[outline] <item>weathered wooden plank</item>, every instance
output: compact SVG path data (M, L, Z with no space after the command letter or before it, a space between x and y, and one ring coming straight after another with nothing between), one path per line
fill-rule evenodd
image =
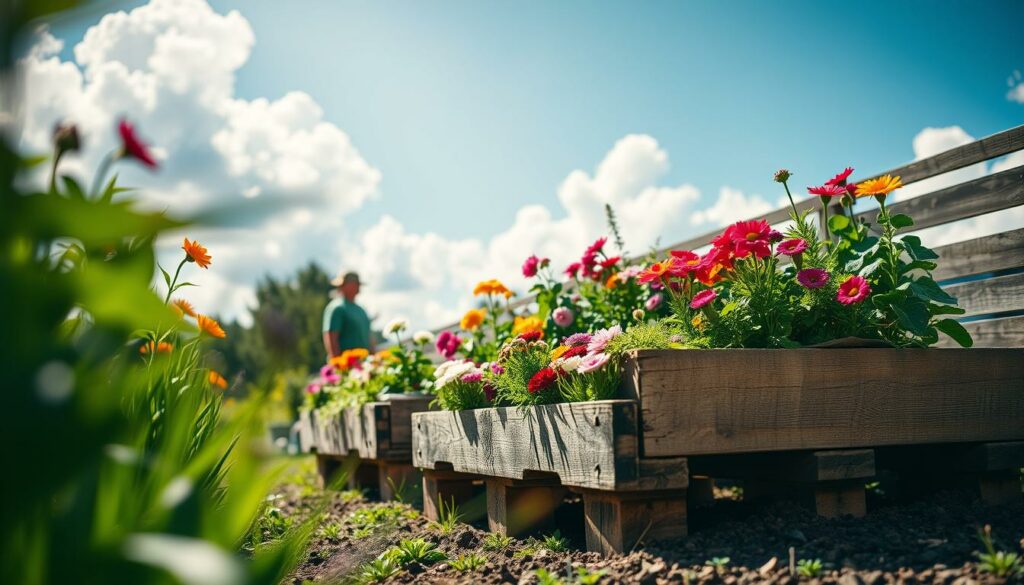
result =
M389 406L388 416L390 448L395 451L405 451L411 454L412 434L412 414L429 410L434 397L429 395L397 394L387 398L386 402Z
M686 490L655 492L607 492L587 490L583 492L585 534L588 551L597 552L607 555L618 553L627 553L642 543L657 539L679 538L687 535L687 499Z
M1018 273L956 284L943 287L946 292L957 298L959 306L965 310L964 317L983 315L1012 311L1018 311L1024 309L1024 273Z
M938 281L1024 267L1024 228L1022 228L940 247L935 250L939 257L938 266L931 274Z
M1017 440L1024 438L1024 349L901 349L677 350L636 352L639 398L643 425L643 457L660 457L814 449L846 449L901 444Z
M888 206L891 212L909 215L914 221L914 226L905 231L923 229L1014 207L1024 204L1024 166L1022 166L946 188L927 194L894 203ZM877 225L877 209L873 209L855 214L858 219Z
M557 474L563 485L599 489L620 489L656 485L666 489L684 487L688 477L684 459L643 467L643 471L653 473L648 477L641 477L635 402L626 400L605 401L537 406L526 409L496 408L457 412L414 413L413 461L416 466L431 469L439 467L483 476L522 479L531 477L535 472Z
M901 176L903 184L909 184L915 182L1024 149L1024 126L1018 126L965 145L959 146L936 155L896 167L881 173L876 174L872 178L888 174ZM856 179L860 182L866 179Z
M314 452L316 447L314 434L311 417L309 411L301 411L299 414L299 437L300 451L303 453L309 453Z
M553 513L562 503L567 492L566 488L558 484L557 480L540 480L520 481L501 478L487 478L485 481L488 524L489 531L504 535L517 536L536 531L550 532L556 528Z
M975 348L1017 348L1024 347L1024 315L1004 318L974 321L963 324L972 336ZM954 348L959 346L951 339L942 335L937 346L941 348Z
M428 410L432 396L403 396L384 402L374 402L344 409L329 421L321 420L317 412L304 413L303 426L308 422L307 433L312 444L320 454L344 456L351 454L367 460L409 460L411 456L411 413Z

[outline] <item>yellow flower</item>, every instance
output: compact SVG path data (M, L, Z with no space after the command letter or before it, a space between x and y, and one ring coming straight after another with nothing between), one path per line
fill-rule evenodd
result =
M172 304L181 315L187 315L194 318L198 315L197 314L192 304L188 301L184 299L172 299Z
M477 296L485 294L488 295L502 295L508 298L514 294L502 283L496 279L489 279L491 280L481 281L474 287L473 294Z
M222 389L227 389L228 385L227 380L220 374L214 370L210 370L208 377L209 383L213 386L218 387Z
M188 261L195 262L201 268L207 269L211 263L212 258L208 253L207 249L196 241L190 241L185 237L182 248L186 253Z
M566 352L569 350L569 347L565 345L561 345L553 349L550 353L550 358L552 361L556 360L562 356Z
M173 349L173 345L170 343L165 341L161 341L155 345L155 349L156 353L170 353ZM150 340L139 348L141 354L148 354L154 351L154 341Z
M205 333L213 337L222 339L226 338L226 334L219 323L215 319L199 314L197 317L197 325L199 328L201 333Z
M471 309L466 312L461 319L460 326L463 330L470 331L475 331L483 322L486 317L487 310L483 308L478 309Z
M512 334L518 336L530 332L537 331L543 334L544 326L543 321L535 315L527 317L516 316L514 320Z
M897 176L885 175L877 178L870 179L858 184L856 190L856 194L858 197L867 195L884 196L897 189L902 187L901 177Z

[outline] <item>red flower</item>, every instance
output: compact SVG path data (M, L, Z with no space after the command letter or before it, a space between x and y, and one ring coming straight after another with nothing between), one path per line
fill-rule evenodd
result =
M687 277L702 267L706 262L702 257L692 251L680 250L669 251L672 257L670 263L669 272L672 276L681 277Z
M726 238L733 243L733 250L736 257L745 257L753 253L756 257L763 258L771 254L769 242L771 231L769 224L763 220L753 220L751 221L740 221L727 228L725 232Z
M830 185L826 184L826 185L814 187L807 187L808 193L822 197L833 197L847 194L847 191L845 187L836 185Z
M568 358L587 355L588 351L588 348L586 344L571 347L563 353L560 357L564 358Z
M638 282L645 283L659 280L669 273L672 262L671 260L664 262L655 262L648 267L641 273L637 279Z
M602 270L606 270L613 267L621 260L621 256L612 256L614 257L607 258L600 263Z
M710 303L718 296L714 289L707 289L696 294L691 301L689 305L691 309L698 309Z
M840 303L849 305L861 302L870 294L871 290L869 283L862 276L851 276L840 285L837 294L837 299Z
M800 238L795 238L793 239L787 240L780 243L777 248L777 253L783 255L792 256L803 253L807 248L807 242Z
M519 338L523 340L528 342L532 342L540 340L543 336L543 332L538 330L534 330L532 331L528 331L519 335Z
M845 186L848 178L852 173L854 169L848 166L844 171L840 172L831 179L825 182L825 186Z
M573 262L566 268L564 272L567 276L572 278L576 278L583 265L579 262Z
M599 238L592 244L586 249L586 253L596 254L603 251L603 247L607 241L606 237Z
M528 383L528 390L530 394L535 394L551 387L557 380L559 376L558 372L549 367L544 367L532 376Z
M808 268L799 271L797 274L797 281L803 286L810 289L816 289L824 287L828 282L830 275L826 270L819 268Z
M122 140L122 149L124 157L137 159L149 168L157 168L157 162L150 152L148 146L139 139L132 124L122 117L119 123L118 129Z
M524 261L522 268L522 273L524 277L530 278L535 277L542 262L536 255L532 255Z

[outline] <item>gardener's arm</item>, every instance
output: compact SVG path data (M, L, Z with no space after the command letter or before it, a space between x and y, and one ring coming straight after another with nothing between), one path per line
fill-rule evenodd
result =
M323 333L323 341L326 352L331 358L340 355L341 351L340 352L339 335L337 331L327 331Z
M335 306L325 313L323 325L323 343L329 357L335 357L340 355L341 351L339 339L343 324L344 318L342 307Z

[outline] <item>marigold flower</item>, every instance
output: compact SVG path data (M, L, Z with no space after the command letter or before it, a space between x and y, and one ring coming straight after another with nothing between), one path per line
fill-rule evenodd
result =
M463 315L460 321L460 326L463 330L470 331L475 331L484 321L488 311L484 308L480 308L478 309L470 309Z
M807 248L807 242L801 238L794 238L780 242L776 249L777 253L783 255L792 256L803 253Z
M837 299L840 303L849 305L861 302L870 294L871 290L869 283L862 276L851 276L840 284L837 294Z
M717 292L713 289L706 289L696 294L691 300L689 305L691 309L699 309L711 303L717 296Z
M474 296L485 295L503 295L509 298L512 294L511 291L502 283L496 279L489 279L491 280L482 281L477 284L473 291Z
M536 331L543 333L544 325L543 321L535 315L526 317L518 316L515 317L513 324L512 334L516 336L520 336L524 333Z
M187 261L194 262L200 267L205 269L209 267L211 263L212 257L208 254L208 250L196 241L190 241L185 237L182 248L185 252L187 256Z
M851 167L846 167L845 170L837 174L831 179L825 182L825 185L845 186L849 177L852 173L854 169Z
M557 326L562 327L569 327L573 323L575 316L572 310L566 307L557 307L552 313L552 319Z
M616 288L621 282L619 277L619 273L613 273L606 279L605 283L605 287L610 290Z
M826 184L826 185L811 187L807 187L808 193L822 197L832 197L845 195L847 191L844 187L837 185L830 185Z
M897 189L902 187L901 177L897 176L884 175L876 178L867 180L857 185L856 196L863 196L872 195L877 196L885 196Z
M813 289L823 288L828 283L830 275L826 270L819 268L809 268L798 271L797 275L797 281L806 288Z
M201 314L197 314L197 325L201 333L204 333L213 337L222 339L226 338L226 334L219 323L214 319Z
M213 370L209 370L208 380L211 385L218 387L222 389L227 389L228 385L227 380L220 374Z
M551 387L557 380L560 373L550 367L544 367L532 376L528 383L528 390L530 394L535 394Z
M151 340L139 347L140 354L149 354L154 352L154 345L155 345L155 353L169 353L173 350L173 346L171 343L164 341L154 344L153 340Z
M187 315L196 319L197 314L192 304L188 301L184 299L173 299L172 304L178 311L182 315Z
M135 158L151 169L157 167L157 161L152 155L148 147L138 136L132 124L123 118L119 122L118 129L122 142L122 156L129 158Z

